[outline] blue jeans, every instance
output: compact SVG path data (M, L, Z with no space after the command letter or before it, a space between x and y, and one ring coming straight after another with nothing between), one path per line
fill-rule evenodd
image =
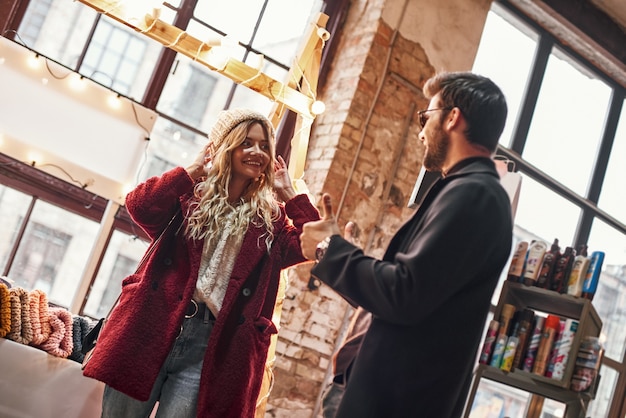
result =
M104 389L102 418L134 418L149 417L158 400L157 418L187 418L196 417L198 395L202 365L210 334L215 321L207 316L188 318L184 320L182 329L162 367L152 389L149 401L142 402L128 396L106 385Z

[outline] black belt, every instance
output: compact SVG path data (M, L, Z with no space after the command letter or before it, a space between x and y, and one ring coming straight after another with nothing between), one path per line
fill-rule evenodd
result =
M198 302L192 299L189 303L185 313L185 318L189 319L190 318L198 318L203 319L207 314L209 320L216 320L215 316L207 306L206 304Z

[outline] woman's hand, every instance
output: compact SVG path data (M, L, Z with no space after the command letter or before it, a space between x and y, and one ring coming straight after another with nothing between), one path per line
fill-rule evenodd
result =
M273 186L278 198L285 202L286 202L292 198L296 195L295 191L293 188L292 181L289 175L287 165L283 158L281 156L277 156L274 168L274 184Z
M212 161L213 155L213 143L208 142L201 150L191 165L186 168L186 170L191 178L195 181L205 178L208 174L208 164Z

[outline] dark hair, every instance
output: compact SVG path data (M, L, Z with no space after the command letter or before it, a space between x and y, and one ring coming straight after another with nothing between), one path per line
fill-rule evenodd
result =
M442 72L427 80L424 86L424 93L429 99L439 93L442 100L442 107L456 107L460 109L467 122L466 134L468 141L484 146L492 152L496 150L499 138L503 131L507 115L507 106L505 97L499 87L492 81L486 77L469 72Z

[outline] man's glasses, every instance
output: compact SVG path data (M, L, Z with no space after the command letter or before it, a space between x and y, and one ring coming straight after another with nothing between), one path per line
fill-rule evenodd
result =
M446 107L444 108L437 108L422 110L417 112L418 120L419 126L420 124L420 129L423 129L428 119L426 115L426 113L434 111L445 110L450 110L454 109L450 107Z

